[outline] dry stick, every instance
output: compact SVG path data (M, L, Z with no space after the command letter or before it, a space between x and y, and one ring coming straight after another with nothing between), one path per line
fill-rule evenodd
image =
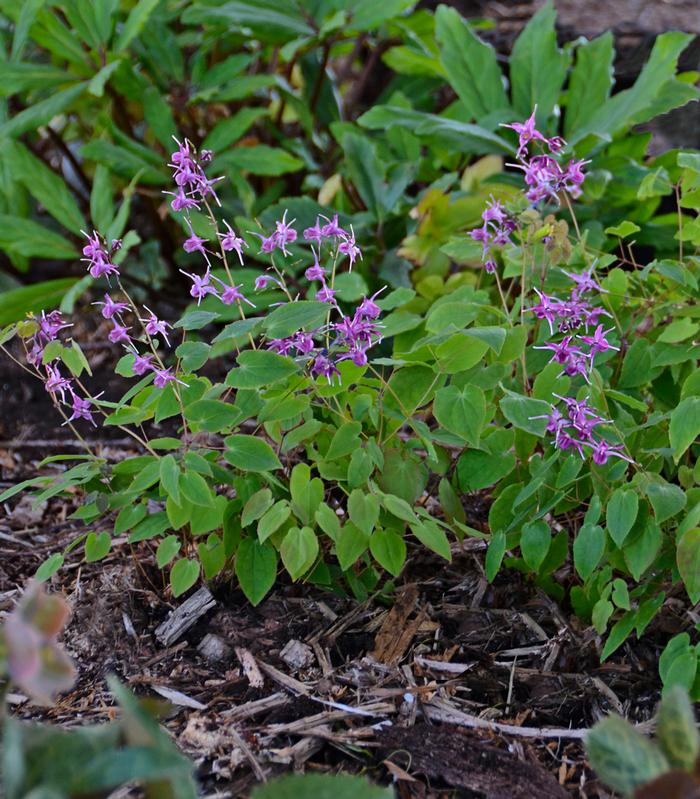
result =
M423 712L431 720L440 721L474 729L485 729L512 736L538 739L558 739L562 738L578 740L584 740L589 733L591 729L576 729L543 727L541 728L525 727L486 720L451 707L445 702L435 699L422 705ZM647 721L634 726L636 730L643 733L649 733L653 728L653 721Z

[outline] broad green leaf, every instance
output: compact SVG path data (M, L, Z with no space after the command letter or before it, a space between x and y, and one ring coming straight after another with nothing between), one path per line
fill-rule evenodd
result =
M684 508L687 502L686 494L679 486L669 483L659 476L655 475L642 481L643 488L654 510L657 522L661 523L674 516Z
M312 479L309 466L305 464L297 464L292 470L289 483L292 509L297 517L306 525L311 524L312 520L324 497L324 483L318 476Z
M215 152L222 150L235 143L246 134L250 127L259 119L269 114L267 109L254 107L242 109L232 116L216 124L206 137L202 146Z
M128 17L118 36L114 46L115 52L120 52L128 48L131 43L143 30L151 16L159 4L161 0L139 0L130 12Z
M113 199L113 189L109 170L102 164L98 164L95 169L90 200L90 211L93 227L98 230L103 231L107 230L113 221L115 214Z
M369 545L370 551L375 560L393 576L398 578L406 559L406 545L402 536L390 528L379 528L369 537Z
M255 787L251 795L251 799L393 799L395 795L392 788L378 786L360 777L343 774L335 775L308 772L304 774L286 776Z
M70 259L77 258L78 253L74 246L64 237L29 219L7 214L0 214L0 249L28 257L36 257L50 259Z
M656 115L653 109L654 101L661 96L666 88L674 79L678 58L693 38L691 35L673 31L659 35L656 39L649 59L644 66L632 87L615 94L599 107L583 124L579 125L571 139L571 143L575 144L591 133L609 139L624 129L643 122ZM678 104L687 102L687 97Z
M354 489L349 496L347 504L348 514L351 521L354 524L368 536L372 534L379 518L380 506L378 498L374 495L359 489Z
M452 556L449 542L444 531L438 523L432 520L421 518L420 521L410 523L410 529L418 540L425 546L449 562L452 560Z
M362 427L359 422L346 422L337 429L331 441L327 451L324 457L327 461L335 460L347 456L360 446L360 434Z
M346 168L350 177L366 207L381 219L387 210L386 193L384 181L385 171L384 164L379 158L376 147L366 136L356 133L346 133L342 139L342 144L345 155Z
M509 107L509 103L505 92L503 78L493 47L479 39L468 24L456 10L445 5L440 5L435 13L436 37L440 50L441 62L448 76L450 83L457 93L470 118L478 119Z
M293 527L287 533L281 544L280 553L283 564L293 580L297 579L310 569L317 557L319 550L318 538L310 527Z
M603 35L579 45L576 49L576 65L570 76L564 124L564 133L567 138L587 121L609 97L613 82L614 41L611 31L606 31Z
M0 292L0 325L5 325L24 319L28 313L37 313L43 310L48 311L58 306L66 292L77 282L74 278L60 278L52 280L36 283L16 289Z
M457 463L457 474L461 490L468 492L473 492L493 485L512 471L516 464L516 458L512 452L492 453L479 450L469 449L461 455Z
M639 501L637 493L633 489L618 488L613 492L608 503L606 511L606 527L617 547L621 548L637 517Z
M270 471L281 468L281 464L269 444L262 439L247 435L238 434L226 438L225 443L227 448L224 453L224 458L230 463L243 471L251 471L255 472Z
M44 560L37 570L34 576L39 582L43 582L49 579L61 568L64 562L64 556L60 553L54 553Z
M328 305L320 302L302 300L297 302L287 303L276 308L267 315L265 322L265 330L269 338L283 338L291 335L300 330L313 330L324 323L328 312Z
M202 4L197 4L188 8L183 15L183 21L190 24L219 24L225 26L226 31L246 29L251 31L253 36L265 42L278 44L305 36L314 36L314 31L301 11L287 3L281 3L276 0L230 0L214 7Z
M590 576L602 558L605 548L605 534L603 528L598 525L590 524L583 524L577 534L573 545L574 565L577 572L584 581Z
M246 350L240 353L237 359L238 366L233 368L228 374L226 380L227 385L234 388L256 388L270 385L291 375L298 371L297 365L291 358L279 355L268 350Z
M340 566L343 571L347 571L361 556L367 550L369 543L369 537L351 522L346 522L341 529L337 537L336 544L336 553Z
M366 112L357 121L363 128L387 130L396 126L408 129L417 136L428 139L432 143L469 153L482 155L490 153L513 154L514 150L511 144L497 134L477 125L461 122L436 115L397 106L385 105L376 105Z
M157 87L153 86L146 90L143 95L144 119L157 139L169 153L173 145L173 138L178 132L171 107L164 96L160 92Z
M547 402L531 398L506 390L506 394L500 401L500 408L506 418L515 427L538 436L543 436L547 424L546 419L536 417L543 417L551 412L551 405Z
M239 171L244 173L248 172L255 175L272 176L278 176L303 169L304 162L282 149L260 144L251 146L233 148L218 156L215 160L217 169Z
M240 522L242 527L247 527L253 522L261 518L266 511L273 505L274 501L272 493L269 488L265 487L251 495L243 507Z
M619 716L611 715L596 724L588 734L586 740L586 752L591 765L607 786L625 796L631 796L636 788L650 782L665 772L669 770L669 764L654 743L639 732L628 722Z
M515 42L511 53L509 70L514 108L523 119L530 116L537 107L537 120L541 124L548 118L559 99L559 95L566 76L570 58L569 54L563 52L558 48L555 26L556 13L551 2L548 2L533 16Z
M220 400L210 400L202 399L194 402L186 407L185 412L187 420L191 423L195 423L205 431L217 433L229 428L241 419L240 411L228 402Z
M506 545L506 540L505 533L500 530L492 535L487 550L485 562L485 571L488 582L492 582L499 570L505 553Z
M85 91L88 83L79 83L51 94L48 98L35 103L16 114L0 126L0 138L16 138L27 132L32 132L51 121L54 117L67 111Z
M265 544L261 544L256 538L243 538L236 552L235 565L235 572L242 590L250 602L255 606L259 604L272 587L275 581L277 569L277 555L275 549Z
M196 583L200 574L200 565L195 561L187 559L179 559L173 566L170 573L170 583L174 597L178 597L184 593Z
M631 538L627 537L623 549L625 561L634 579L639 581L653 563L660 549L662 541L661 529L654 519L650 518L640 533Z
M202 475L193 470L188 470L180 475L179 480L179 488L182 495L189 501L195 505L208 507L213 501L213 495L210 487Z
M257 533L260 543L264 543L264 541L281 527L291 515L291 509L287 500L280 500L267 510L257 523Z
M433 412L440 425L475 447L479 445L480 434L485 420L486 406L483 391L476 386L467 385L461 390L453 385L437 390L434 403Z
M542 520L527 523L522 530L520 542L521 553L524 561L532 571L538 572L548 553L552 540L551 531L548 524Z
M181 543L177 536L173 535L169 535L160 542L156 551L156 562L158 567L162 569L173 560L178 553L181 547Z
M100 533L90 532L87 537L85 543L85 560L89 563L101 560L108 554L111 548L112 540L108 532L104 532Z
M692 528L682 535L677 546L676 557L678 569L689 597L694 606L700 599L700 528Z
M674 460L677 464L681 457L692 444L697 441L700 436L700 396L691 396L682 400L676 408L672 411L669 429L669 438L673 453Z

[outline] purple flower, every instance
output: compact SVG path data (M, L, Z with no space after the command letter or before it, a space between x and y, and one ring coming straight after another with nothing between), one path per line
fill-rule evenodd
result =
M48 393L53 394L60 394L61 400L65 402L65 391L71 389L71 383L70 379L63 377L57 366L49 365L46 366L46 372L47 376L45 380L45 388Z
M360 248L356 246L354 232L351 225L351 234L346 234L344 239L338 247L338 252L346 255L349 259L349 269L351 270L358 256L362 259Z
M286 249L286 245L295 242L297 238L297 231L291 227L295 220L294 219L287 223L286 220L287 210L285 210L281 221L277 221L275 234L278 246L286 257L289 253Z
M385 290L382 288L369 298L364 298L358 307L356 312L358 316L368 318L373 320L378 318L381 313L381 309L374 301L378 294Z
M346 231L338 225L338 214L335 214L331 220L324 216L322 218L326 220L326 222L321 231L322 236L326 238L335 237L347 237L348 235Z
M72 412L70 416L65 423L72 422L80 419L84 419L96 426L91 409L91 401L87 399L79 397L75 393L71 392L72 396L71 408Z
M288 338L273 339L268 342L267 347L268 349L281 355L288 355L297 347L293 336Z
M115 343L123 342L126 343L130 343L131 339L128 332L131 328L115 322L113 327L108 336L110 342Z
M144 325L145 332L150 336L162 335L168 346L170 346L167 329L173 327L168 323L159 319L148 307L144 306L144 307L150 314L149 318L140 320Z
M266 237L253 231L253 234L261 239L261 247L260 252L264 254L271 254L278 246L277 233L274 233L268 237Z
M578 336L578 338L589 346L590 350L589 355L592 359L596 354L612 350L619 351L619 348L612 345L605 337L615 329L613 327L603 332L603 326L598 324L593 336Z
M350 360L357 366L365 366L368 362L366 351L364 348L358 346L350 350L339 358L337 361Z
M163 193L175 197L171 202L171 207L173 211L178 212L184 210L186 211L192 208L199 209L199 203L192 197L187 195L182 187L179 187L177 192L165 192Z
M332 304L335 304L335 297L336 291L324 284L321 289L317 292L316 296L316 300L320 302L324 302Z
M553 354L549 362L555 362L561 364L565 364L569 362L573 356L583 354L571 344L573 336L567 336L562 341L557 343L549 342L543 345L533 347L534 349L543 350L550 350Z
M223 250L228 251L235 251L237 254L241 265L243 265L242 247L247 247L247 245L243 238L237 236L228 223L229 222L223 221L229 231L224 234L218 234L221 238L221 245Z
M191 230L191 235L184 241L183 246L184 251L188 253L201 252L209 264L207 250L203 245L209 241L198 236Z
M323 237L323 233L320 226L319 217L317 217L315 226L304 229L303 234L304 240L308 242L315 242L320 245Z
M177 378L172 372L171 367L159 369L155 368L153 370L155 375L154 384L157 388L165 388L169 383L176 382L183 386L187 386L187 384Z
M294 335L293 340L294 346L300 354L307 355L314 351L315 347L315 343L312 336L304 331L300 331Z
M580 295L589 292L597 292L608 293L592 278L592 268L580 274L578 274L562 270L576 285L572 292L573 299L579 299Z
M37 320L38 330L35 336L45 343L48 343L56 339L60 330L71 327L72 324L64 323L60 311L56 310L51 312L47 315L43 310L41 313L41 317Z
M88 271L93 278L97 279L103 276L109 277L112 274L118 274L119 271L117 266L110 261L110 254L103 245L98 233L94 230L92 237L83 232L89 241L83 248L83 253L86 257L85 259L88 263Z
M198 207L191 195L198 195L202 200L212 194L218 206L222 205L213 188L214 184L221 180L221 177L209 178L205 174L200 162L205 164L211 161L212 153L206 149L199 155L199 163L188 139L182 143L173 137L178 146L177 150L171 154L171 161L169 165L174 169L173 178L175 183L181 191L174 195L175 199L171 204L174 210L187 210L191 207Z
M320 280L323 281L325 280L326 271L321 267L317 259L312 267L306 268L305 274L305 278L310 281Z
M268 274L263 274L256 277L255 282L255 290L263 290L267 288L270 283L279 286L279 281L275 279L275 278Z
M340 376L340 372L333 362L324 354L319 353L314 360L310 370L312 375L316 377L322 376L326 377L329 383L332 383L335 376Z
M524 123L503 124L503 126L514 130L519 136L519 145L516 157L520 158L526 152L531 141L538 141L547 142L546 137L536 129L535 124L536 110L536 106L531 115Z
M129 303L117 302L112 299L107 292L104 296L104 302L96 302L91 304L95 305L102 306L101 316L106 319L110 319L116 314L121 313L129 308Z
M180 272L188 277L192 280L193 284L190 289L190 295L197 300L197 304L199 305L204 297L209 294L217 295L216 289L211 285L210 281L211 275L208 268L203 277L197 275L185 272L181 269Z
M617 457L630 463L634 463L634 461L618 450L622 449L622 445L611 445L602 439L593 444L587 443L585 444L592 447L592 460L598 465L605 465L611 456Z
M137 354L132 368L135 375L141 376L150 370L154 368L152 364L153 356L150 354L145 354L143 355Z
M236 303L244 302L252 307L256 307L251 301L246 298L240 290L242 284L231 286L226 284L218 278L214 277L215 280L223 286L223 291L218 296L222 303L229 305Z

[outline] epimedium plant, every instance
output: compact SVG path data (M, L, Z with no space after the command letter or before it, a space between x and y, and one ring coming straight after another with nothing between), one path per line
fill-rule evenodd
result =
M4 493L0 501L27 487L38 487L39 500L81 485L86 501L76 515L95 528L82 540L88 560L103 557L112 545L106 519L116 512L112 533L154 542L158 565L169 568L173 593L180 595L200 579L233 574L250 601L257 604L274 585L280 561L290 577L364 597L379 587L383 571L398 577L407 557L407 534L449 560L452 537L477 536L487 542L485 574L492 581L503 566L518 569L607 637L600 653L605 660L634 632L641 636L679 578L693 603L700 597L700 490L694 457L700 425L700 396L696 370L697 227L698 155L682 152L668 173L679 198L676 258L637 264L630 228L622 224L608 232L621 240L620 258L596 248L576 219L588 167L562 138L541 133L534 113L524 122L508 124L518 138L513 174L523 174L525 189L492 197L468 240L480 251L484 269L461 270L450 279L450 292L429 302L410 288L368 296L353 266L363 261L353 230L333 214L302 227L282 213L272 229L246 231L217 220L218 179L206 176L211 154L181 143L171 159L175 182L170 201L189 233L182 247L198 266L187 272L194 304L173 327L133 301L119 278L119 245L93 233L83 251L93 278L110 281L111 289L100 304L107 339L128 349L117 371L142 378L116 404L90 393L79 378L88 365L57 312L5 329L3 347L18 333L38 374L70 425L104 415L106 424L124 426L144 451L115 465L91 454L57 477L36 477ZM483 491L493 499L486 524L469 516L462 498ZM685 649L677 647L666 658L685 657L667 682L695 682ZM177 435L154 437L143 425L175 419ZM237 361L222 381L207 375L218 357ZM245 267L250 250L270 259L264 272ZM44 578L61 565L64 553L56 553L40 570ZM174 334L182 338L168 367L165 353ZM208 324L229 322L213 339L205 338Z

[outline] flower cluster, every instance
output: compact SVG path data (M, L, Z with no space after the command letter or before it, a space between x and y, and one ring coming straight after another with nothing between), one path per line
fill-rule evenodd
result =
M60 331L72 326L64 322L59 311L53 311L48 314L42 311L41 315L32 319L36 329L27 341L27 359L38 371L44 383L45 388L56 404L68 406L70 413L64 424L83 418L95 425L92 413L92 400L82 396L77 392L75 380L62 374L59 364L61 355L59 348L52 352L48 345L59 340Z
M540 301L529 310L539 319L547 320L551 334L556 326L559 332L566 333L561 341L547 343L534 349L547 350L552 353L550 361L563 365L561 375L575 376L580 375L589 384L596 354L619 349L606 338L614 328L605 331L598 321L601 315L610 316L604 309L592 306L583 296L589 292L604 291L592 276L592 269L579 274L564 272L574 283L569 300L561 300L536 290ZM564 403L566 407L566 413L562 413L554 402L549 414L532 418L547 419L546 431L554 436L555 447L562 450L574 449L584 458L586 449L590 450L594 464L603 465L613 456L632 462L621 450L621 446L611 444L604 439L594 437L595 426L611 423L597 414L588 404L588 397L582 400L554 395L556 399ZM584 328L586 334L573 334L569 332ZM588 327L596 325L594 332L590 336Z
M544 200L552 200L558 203L558 194L563 190L576 199L581 193L581 187L585 178L583 168L587 161L571 159L564 168L555 157L566 143L558 136L547 138L535 128L536 107L531 116L523 123L514 123L504 126L515 130L519 137L519 145L516 155L518 163L508 165L523 170L525 182L528 187L525 196L533 205ZM531 155L529 151L530 145L538 141L543 152Z
M373 297L364 299L351 315L346 315L337 302L334 281L336 268L341 258L347 258L350 270L361 255L352 226L348 232L341 226L337 214L330 218L318 216L314 225L304 229L301 234L294 228L295 219L288 220L286 211L270 233L251 232L261 240L259 254L271 256L278 252L285 258L291 255L289 245L299 242L300 238L311 247L314 263L304 273L307 282L320 284L314 299L329 304L329 320L324 326L308 332L301 330L290 337L268 341L268 348L278 353L303 359L314 377L322 376L331 381L340 374L338 366L344 359L359 365L367 364L367 350L381 339L380 327L376 321L381 312ZM218 257L224 264L227 275L232 278L224 253L234 251L240 264L244 264L243 250L248 245L225 220L225 232L217 232L220 253L208 249L209 241L195 234L188 211L205 203L209 194L219 201L212 187L219 179L207 179L203 165L211 161L211 153L197 155L190 143L176 141L179 149L170 156L177 192L169 192L174 198L171 204L173 210L184 211L190 234L182 246L187 253L200 253L205 260L206 268L203 274L181 271L191 282L190 295L199 303L210 295L229 305L236 302L242 313L242 303L255 307L241 291L242 285L226 284L212 273L212 257ZM290 302L294 301L286 286L283 275L273 261L270 270L258 276L255 282L255 291L263 290L272 285L286 292ZM332 267L328 270L321 266L320 260L326 254Z
M118 275L119 271L118 266L113 263L113 255L121 248L122 244L121 240L117 239L113 240L109 247L101 239L98 233L93 231L92 237L83 231L82 231L88 240L82 251L85 258L81 260L88 262L88 271L91 276L96 279L104 276L108 278L113 275Z
M482 215L483 226L470 232L471 239L482 243L482 261L487 272L494 273L496 269L493 250L494 246L501 246L511 243L510 237L516 226L515 220L506 212L501 202L492 197Z

